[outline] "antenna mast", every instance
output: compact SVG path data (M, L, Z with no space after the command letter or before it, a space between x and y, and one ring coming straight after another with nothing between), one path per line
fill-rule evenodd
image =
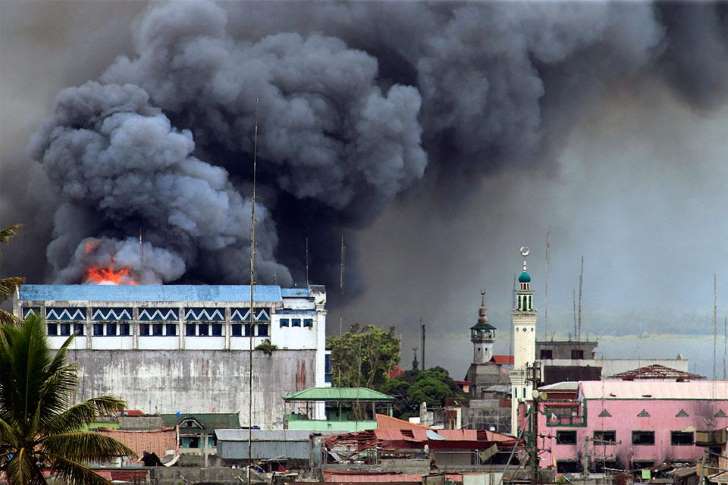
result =
M258 127L258 108L259 98L256 98L253 156L253 179L251 203L250 275L249 330L249 360L248 393L249 402L248 411L248 453L247 484L251 485L252 447L252 432L253 426L252 422L253 410L253 360L254 322L255 318L254 313L254 291L256 275L255 268L255 259L256 243L255 234L256 218L255 213L256 199L257 155Z
M576 300L576 289L572 289L572 306L573 306L572 310L574 325L574 333L576 339L577 331L577 321Z
M344 235L341 231L340 248L340 294L343 300L344 290L344 278L345 256L345 252ZM342 313L339 314L339 336L343 335L342 334L342 323L343 317Z
M305 239L305 268L306 284L307 288L310 285L309 280L309 241L307 236Z
M545 263L545 281L544 304L544 338L548 337L547 336L548 319L549 301L549 286L550 264L550 228L548 228L546 236Z
M582 303L583 281L584 262L584 258L585 257L581 256L580 261L580 271L578 285L578 322L576 340L580 341L581 337L582 323Z
M713 294L714 292L713 299L713 380L717 380L717 338L718 334L717 319L717 273L714 273L713 284Z
M423 371L426 370L425 352L426 340L426 326L420 317L421 331L421 347L422 345L421 354L421 366Z
M143 271L144 267L143 240L143 227L144 226L140 225L139 230L139 246L140 268L140 273Z

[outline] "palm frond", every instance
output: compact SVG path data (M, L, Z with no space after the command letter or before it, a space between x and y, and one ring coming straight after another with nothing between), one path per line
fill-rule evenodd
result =
M125 445L114 439L105 435L95 432L80 431L55 434L47 437L42 441L42 445L51 456L61 457L78 462L103 462L118 457L125 456L134 457L135 453Z
M93 398L73 406L65 411L56 415L45 423L43 433L46 435L69 432L79 430L84 426L93 422L99 416L106 416L115 414L123 411L126 402L110 396L102 396Z
M9 312L2 309L0 309L0 324L5 325L11 325L17 323L17 320L13 314Z
M105 479L86 466L80 463L62 456L49 455L49 458L52 463L52 472L59 477L64 479L68 485L108 485L112 483Z
M24 281L24 278L20 277L6 277L4 278L0 278L0 301L3 301L11 297L14 293L17 287L21 285Z
M0 243L4 243L8 241L14 237L18 233L23 226L19 224L14 224L1 229L0 230Z

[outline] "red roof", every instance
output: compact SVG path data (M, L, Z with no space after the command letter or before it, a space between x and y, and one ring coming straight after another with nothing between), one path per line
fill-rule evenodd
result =
M359 483L363 482L368 483L376 482L377 483L400 483L405 482L422 483L422 475L418 474L386 473L345 473L339 472L335 473L324 471L324 482L352 483Z
M400 366L396 365L388 372L388 377L392 379L397 378L403 375L404 375L405 372Z
M511 355L494 355L492 359L492 362L502 365L513 365L514 363L514 357Z
M115 430L110 430L98 431L102 434L110 437L122 443L134 451L137 457L141 457L144 451L156 453L158 457L162 458L168 450L177 450L176 433L174 429L170 428L165 430L147 431Z
M412 423L408 421L381 414L376 414L377 430L386 429L394 429L398 430L403 429L428 429L428 427L423 425Z

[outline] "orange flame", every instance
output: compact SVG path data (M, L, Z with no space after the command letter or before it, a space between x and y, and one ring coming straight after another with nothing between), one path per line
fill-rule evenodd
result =
M108 285L137 285L138 283L134 278L129 268L124 267L117 269L110 267L89 266L86 271L85 280L89 283Z

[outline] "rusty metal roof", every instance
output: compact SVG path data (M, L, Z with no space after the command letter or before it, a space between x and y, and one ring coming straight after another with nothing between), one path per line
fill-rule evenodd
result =
M624 380L647 379L658 379L681 380L685 381L705 379L704 376L683 371L657 364L650 365L631 370L613 375L610 377Z

